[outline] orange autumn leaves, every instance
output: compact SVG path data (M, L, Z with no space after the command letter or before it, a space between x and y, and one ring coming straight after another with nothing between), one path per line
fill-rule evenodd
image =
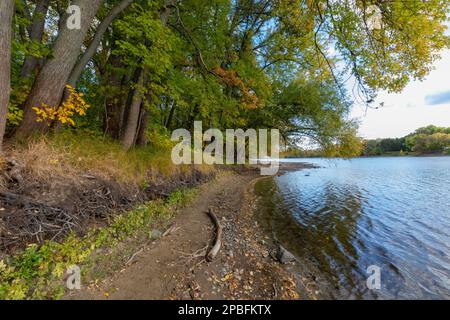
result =
M73 118L76 115L85 116L87 110L90 106L84 101L83 97L83 93L77 92L74 88L69 85L65 86L69 92L69 96L59 107L55 107L49 106L43 103L40 107L33 107L33 109L36 113L37 121L40 122L45 122L49 125L55 121L57 121L64 125L67 124L74 126L75 122Z
M244 83L238 76L236 71L232 70L225 70L220 67L216 67L212 69L212 73L221 78L224 83L229 86L238 88L242 94L242 98L241 103L248 109L257 109L259 100L254 91L248 88Z

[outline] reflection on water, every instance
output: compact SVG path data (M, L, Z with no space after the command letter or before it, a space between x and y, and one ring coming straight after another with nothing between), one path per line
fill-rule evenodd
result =
M323 168L291 172L272 180L261 180L256 187L257 193L263 196L262 220L272 228L275 237L299 258L303 267L317 274L318 281L324 283L327 290L324 297L350 299L366 298L391 299L400 298L413 299L418 298L435 299L450 298L450 157L430 158L365 158L348 161L304 160L318 164ZM381 268L381 290L369 290L366 286L367 268L373 264Z

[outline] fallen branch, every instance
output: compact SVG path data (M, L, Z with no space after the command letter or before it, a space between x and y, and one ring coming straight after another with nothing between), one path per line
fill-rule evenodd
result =
M220 250L221 246L222 231L222 227L217 217L212 210L213 209L209 209L208 213L216 227L216 236L215 241L213 246L209 252L206 256L206 260L209 262L213 261L216 256Z
M142 248L140 249L131 256L128 260L125 265L128 265L126 266L130 265L134 258L144 250L144 248Z
M179 226L178 228L174 222L162 235L161 237L163 238L175 232L181 228Z
M50 210L61 210L61 209L49 206L45 204L38 202L37 202L30 198L17 194L5 191L4 192L0 192L0 201L6 204L11 205L18 205L27 208L31 207L35 207Z

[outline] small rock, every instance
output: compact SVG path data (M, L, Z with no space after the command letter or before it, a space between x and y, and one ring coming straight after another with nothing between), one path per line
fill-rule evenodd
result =
M279 261L284 264L290 263L291 262L295 262L296 260L295 256L280 245L279 248L277 256L278 261Z
M151 232L151 237L153 240L160 239L162 236L162 232L160 230L154 229Z

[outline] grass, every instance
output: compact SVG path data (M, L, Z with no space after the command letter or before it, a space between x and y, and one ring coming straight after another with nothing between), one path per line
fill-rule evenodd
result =
M41 180L51 180L58 177L76 181L80 174L90 174L124 183L140 185L152 178L152 173L168 175L187 169L185 167L173 165L171 158L171 145L169 140L165 146L154 147L153 146L134 148L128 152L124 150L120 144L106 137L89 134L76 133L69 131L64 131L55 135L38 137L24 145L14 147L9 152L8 157L20 160L28 174Z
M31 245L20 254L9 259L9 261L0 260L0 300L35 299L59 299L65 292L63 277L67 269L74 265L83 266L82 271L85 275L94 264L89 262L94 256L95 250L114 247L139 232L146 232L159 219L169 220L173 217L178 208L184 206L192 200L195 193L195 189L174 192L165 201L159 200L148 202L123 215L117 215L109 226L101 229L93 229L85 236L80 238L73 234L69 235L62 243L49 241L41 246ZM150 238L151 234L147 233Z

